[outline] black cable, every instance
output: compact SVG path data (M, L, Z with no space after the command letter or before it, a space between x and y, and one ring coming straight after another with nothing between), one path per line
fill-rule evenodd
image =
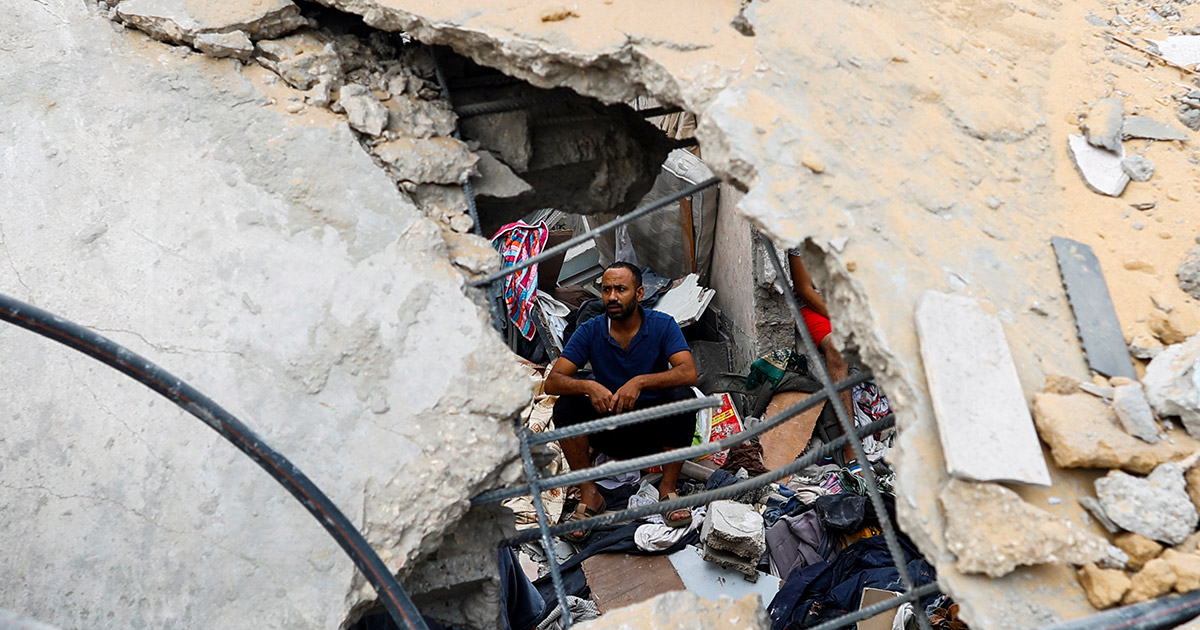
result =
M157 365L109 339L53 314L0 293L0 319L43 336L87 355L123 373L171 401L209 426L258 464L300 502L329 533L369 581L397 625L412 630L428 630L425 622L395 577L357 529L327 496L293 464L242 422L194 388Z

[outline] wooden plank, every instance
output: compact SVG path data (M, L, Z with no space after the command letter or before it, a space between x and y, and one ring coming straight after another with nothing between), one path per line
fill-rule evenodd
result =
M686 268L689 273L697 273L697 268L695 255L694 222L692 204L690 198L682 198L680 202L681 226L684 262Z
M823 405L817 406L793 417L784 423L769 430L761 436L760 441L764 451L763 458L765 466L771 470L792 462L806 447L811 439ZM768 419L783 410L808 398L810 394L798 392L781 392L772 397L764 415Z
M583 562L582 567L594 601L601 614L614 609L641 602L668 591L685 590L684 584L667 556L646 556L615 553L594 555Z

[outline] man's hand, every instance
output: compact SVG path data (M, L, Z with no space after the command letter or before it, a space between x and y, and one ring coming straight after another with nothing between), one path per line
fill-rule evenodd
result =
M615 399L615 395L603 385L595 381L587 381L590 385L587 394L595 410L600 413L606 413L612 410Z
M612 406L611 410L615 413L632 410L642 391L641 381L640 377L635 377L627 382L621 387L617 391L613 396Z

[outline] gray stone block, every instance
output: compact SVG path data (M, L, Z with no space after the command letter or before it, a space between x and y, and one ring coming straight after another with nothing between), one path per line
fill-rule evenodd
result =
M707 514L701 529L701 539L709 547L730 552L756 563L766 548L764 521L759 513L747 505L733 501L715 501L709 505Z
M1150 443L1155 443L1158 439L1159 430L1155 422L1154 416L1141 385L1136 383L1114 387L1111 404L1114 411L1125 430L1132 435Z
M1170 545L1179 544L1196 530L1200 518L1186 491L1185 466L1178 463L1171 462L1159 466L1145 478L1136 477L1120 471L1111 471L1104 477L1095 482L1098 499L1105 512L1114 523L1124 529Z

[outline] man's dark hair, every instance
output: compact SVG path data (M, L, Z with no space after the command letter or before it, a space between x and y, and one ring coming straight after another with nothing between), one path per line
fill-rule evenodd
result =
M630 271L634 277L635 283L633 288L635 290L643 284L643 274L640 268L628 262L622 261L612 263L604 270L606 271L614 269L626 269Z

